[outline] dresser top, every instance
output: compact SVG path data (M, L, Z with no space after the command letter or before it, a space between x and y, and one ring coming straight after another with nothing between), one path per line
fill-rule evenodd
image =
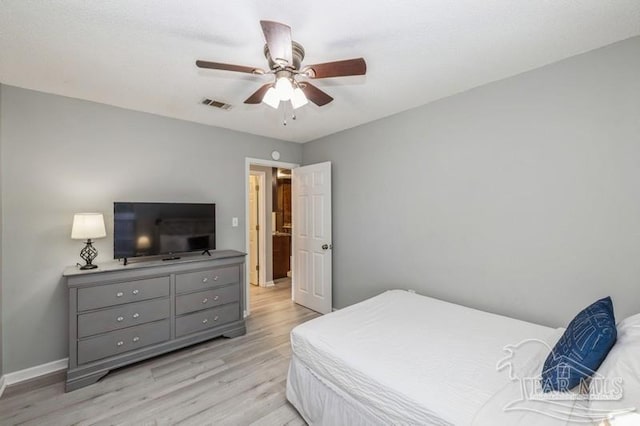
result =
M131 261L126 265L121 261L115 260L108 262L98 264L98 269L82 270L76 265L65 267L63 274L64 277L97 274L105 272L121 271L179 264L187 263L204 262L214 260L241 256L245 256L246 253L234 250L212 250L211 255L187 254L183 256L179 259L164 261L160 259L156 259L147 261L143 260L137 260Z

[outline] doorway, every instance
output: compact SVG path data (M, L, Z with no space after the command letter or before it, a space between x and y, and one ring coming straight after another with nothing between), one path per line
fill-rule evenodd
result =
M272 243L273 250L272 255L272 270L273 280L291 279L291 261L292 249L291 245L292 217L291 194L291 169L277 168L272 168L272 174L273 178L272 183L273 200L272 219L273 240Z
M332 254L333 248L331 227L331 163L327 162L303 166L275 161L245 158L245 217L247 226L245 251L250 252L251 216L252 212L259 211L251 202L251 169L265 168L265 175L271 174L271 181L274 186L271 201L271 207L265 210L272 212L270 220L263 219L265 233L268 237L263 238L266 255L265 279L270 281L265 286L272 284L274 276L274 238L282 237L283 253L278 253L278 257L283 260L283 266L276 273L291 275L290 288L291 299L299 304L324 314L332 311ZM249 315L251 310L251 289L260 287L249 285L251 261L247 258L245 274L247 284L245 288L245 316ZM277 208L279 193L283 207L281 212L274 209L274 202ZM260 192L255 196L258 201ZM289 208L284 207L288 201ZM271 241L271 249L267 246Z
M257 294L264 295L266 291L282 289L278 291L279 297L286 293L292 300L292 292L290 287L291 273L290 263L291 249L291 239L290 234L292 225L291 206L291 170L299 166L293 163L246 158L246 222L246 267L245 316L251 312L251 298ZM264 177L263 182L258 184L259 190L255 190L256 180L259 175ZM263 209L256 208L256 202L265 204Z

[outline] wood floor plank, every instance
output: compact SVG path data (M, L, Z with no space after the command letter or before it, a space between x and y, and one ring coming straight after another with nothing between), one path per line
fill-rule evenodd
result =
M197 426L209 422L211 418L216 418L217 424L224 425L238 425L241 421L247 424L265 416L279 405L285 404L284 392L286 381L279 377L276 377L268 382L264 382L243 394L241 398L229 398L222 403L209 407L202 411L176 424L183 426Z
M320 315L292 302L290 280L284 280L269 288L251 286L251 315L247 320L247 334L233 339L220 338L144 361L112 372L98 383L69 393L64 393L64 382L55 382L31 383L27 386L12 388L0 399L0 425L98 425L129 424L158 426L178 424L189 425L264 425L305 424L297 412L285 399L286 376L290 357L289 333L293 327Z
M251 426L261 426L284 425L304 425L305 423L292 405L285 401L285 403L276 408L268 414L261 418L251 423Z
M150 418L168 420L172 423L177 419L187 417L200 410L205 404L214 405L224 400L230 395L237 395L272 378L283 358L273 353L270 359L257 363L249 376L242 370L231 370L222 374L199 380L187 387L176 388L157 396L138 400L142 403L116 415L110 415L107 422L100 422L97 424L119 424L138 423Z

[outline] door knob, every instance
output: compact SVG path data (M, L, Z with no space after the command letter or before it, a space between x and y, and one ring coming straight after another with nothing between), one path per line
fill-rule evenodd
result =
M323 244L321 248L324 250L332 249L332 244Z

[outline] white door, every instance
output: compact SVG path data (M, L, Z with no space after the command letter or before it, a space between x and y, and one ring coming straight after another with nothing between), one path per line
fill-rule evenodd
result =
M259 207L258 200L258 177L254 175L249 175L249 247L249 256L250 272L249 280L252 285L259 285L258 264L259 266L259 241L258 224L259 216L258 211Z
M292 211L293 219L292 223L293 243L293 297L295 302L318 312L325 314L332 311L332 243L331 202L331 162L326 162L292 169Z

